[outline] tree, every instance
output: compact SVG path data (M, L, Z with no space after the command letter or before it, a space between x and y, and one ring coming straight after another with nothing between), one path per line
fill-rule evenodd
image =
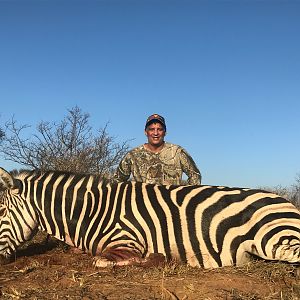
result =
M2 141L5 135L3 130L2 129L1 127L0 130L0 143Z
M5 135L4 131L0 126L0 144L3 139Z
M300 207L300 173L298 173L295 180L296 182L292 185L291 190L291 201L298 207Z
M31 126L25 125L18 126L16 120L12 117L11 121L6 123L6 133L0 146L0 153L2 153L5 159L15 162L25 167L34 169L70 171L84 173L98 174L106 178L110 176L121 158L129 150L128 141L120 143L115 142L115 138L110 136L107 131L107 124L94 135L89 122L89 114L83 113L81 109L76 106L68 111L67 115L60 123L40 122L37 126L37 133L33 134L28 138L24 138L22 133Z

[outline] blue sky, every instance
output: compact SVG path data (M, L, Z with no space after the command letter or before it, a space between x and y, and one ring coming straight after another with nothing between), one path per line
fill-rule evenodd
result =
M109 121L108 133L121 141L133 139L129 144L133 147L145 142L144 124L148 114L157 113L165 116L168 130L166 140L181 145L192 155L203 175L203 184L250 187L265 186L289 186L295 182L296 175L300 173L300 133L299 129L300 99L300 1L195 1L188 0L176 1L135 0L35 1L0 1L0 127L14 115L19 124L32 124L32 134L40 121L60 121L67 114L67 110L77 105L82 111L90 114L90 122L94 129L102 128ZM0 157L0 166L10 169L16 166Z

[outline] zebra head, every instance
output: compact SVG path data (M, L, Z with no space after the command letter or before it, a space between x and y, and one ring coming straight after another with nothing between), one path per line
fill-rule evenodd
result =
M21 191L22 187L21 181L12 177L6 170L0 168L0 256L7 258L11 257L19 245L30 239L36 231L37 225L37 218L31 211L30 204L26 202L25 198Z

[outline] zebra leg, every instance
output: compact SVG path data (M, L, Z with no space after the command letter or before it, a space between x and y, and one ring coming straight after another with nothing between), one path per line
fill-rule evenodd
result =
M237 251L236 262L237 265L242 265L251 260L251 256L249 254L266 260L283 261L291 263L300 263L300 242L299 238L295 237L285 237L281 237L276 240L270 240L263 242L247 241L242 244Z
M300 261L300 243L299 239L284 239L273 246L272 253L272 255L273 259L281 261L285 261L291 263L299 263Z
M115 248L111 248L106 250L99 256L94 257L93 266L100 268L118 266L140 266L145 267L156 266L164 264L166 260L164 255L159 253L152 253L148 256L144 258L142 256L139 252L131 251L133 250Z

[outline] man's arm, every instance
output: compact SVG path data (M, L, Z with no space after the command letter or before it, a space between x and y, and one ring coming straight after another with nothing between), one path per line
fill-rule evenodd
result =
M126 154L119 164L119 165L114 174L112 180L116 182L123 182L128 181L129 177L130 179L131 171L131 161L129 155L130 154Z
M202 177L200 171L197 167L194 161L191 156L187 153L185 149L182 148L180 152L180 159L183 172L187 175L188 179L187 180L189 185L200 185Z

